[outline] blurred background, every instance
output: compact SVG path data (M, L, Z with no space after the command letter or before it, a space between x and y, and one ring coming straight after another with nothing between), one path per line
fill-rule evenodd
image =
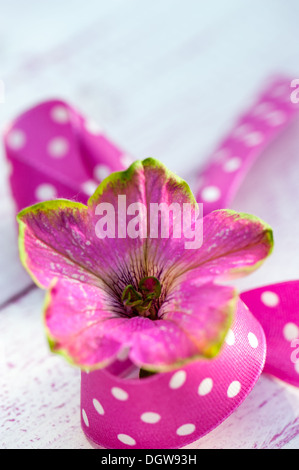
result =
M60 0L42 1L0 0L0 79L4 85L4 100L0 100L0 118L1 132L20 113L41 101L51 98L62 98L101 125L113 141L137 159L151 156L161 160L171 169L192 184L192 176L203 164L243 111L247 109L272 75L283 74L291 79L299 78L299 2L295 0L211 0L207 2L195 0L162 0L149 2L144 0ZM78 373L49 354L40 323L40 315L43 293L35 289L18 261L14 205L7 180L8 168L1 147L0 160L0 323L2 334L3 372L7 376L0 395L7 406L3 408L2 447L88 447L79 431L78 407L79 394ZM299 125L295 121L287 131L272 144L252 168L233 203L232 208L260 216L273 226L276 244L274 254L260 270L239 284L245 289L270 283L299 278L298 232L299 228ZM252 446L258 434L257 423L252 419L253 431L239 429L234 417L224 426L230 426L230 445L218 430L201 445L214 446ZM292 406L288 395L281 415L286 416L299 408L298 403ZM264 381L260 387L260 396L276 392ZM66 413L63 417L58 412L63 401ZM50 422L56 409L59 423ZM248 406L254 406L258 391ZM34 405L26 393L36 397ZM42 411L46 406L51 406L51 413ZM69 396L66 403L61 394ZM62 435L62 429L68 429L66 435ZM35 354L41 350L42 359Z

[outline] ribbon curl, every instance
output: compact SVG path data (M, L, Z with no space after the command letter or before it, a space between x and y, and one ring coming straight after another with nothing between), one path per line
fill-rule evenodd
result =
M299 386L299 280L261 287L241 294L234 322L227 336L222 351L215 359L194 362L174 372L159 374L144 379L128 378L135 368L126 357L121 357L106 369L81 374L81 418L83 430L93 445L109 448L180 448L198 439L216 427L236 409L251 391L263 371L295 386ZM76 200L85 203L99 183L111 172L125 169L133 159L110 141L103 131L68 104L60 100L51 100L34 107L17 118L8 128L4 137L6 153L12 168L10 176L11 189L18 211L37 202L57 197ZM240 118L230 134L222 142L197 176L197 200L204 203L204 214L216 209L227 208L252 164L265 148L295 117L299 107L290 100L291 80L279 78L270 83L249 111Z

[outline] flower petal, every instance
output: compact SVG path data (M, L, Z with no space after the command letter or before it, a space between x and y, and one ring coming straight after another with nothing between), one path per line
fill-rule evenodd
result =
M197 250L186 250L181 259L181 263L179 269L182 273L189 271L192 279L196 276L202 278L204 283L215 278L224 279L231 279L246 275L258 268L273 249L273 235L271 227L260 219L251 215L243 213L238 213L232 210L219 210L211 213L204 217L203 222L203 245Z
M71 362L84 368L92 366L103 367L112 362L121 348L121 343L115 339L105 336L106 325L110 320L118 317L110 298L105 292L97 287L75 281L70 281L63 279L58 279L53 282L47 295L44 312L44 319L49 343L52 351L62 354Z
M191 281L190 276L186 276L185 280L172 289L166 299L159 312L159 317L167 321L175 323L196 346L197 354L202 357L211 358L218 354L222 345L228 330L232 322L238 298L237 292L231 286L223 286L212 283L203 284L195 278Z
M56 277L75 279L96 284L100 282L92 268L94 264L94 260L86 249L89 242L88 233L88 215L86 205L65 200L55 200L41 203L25 209L18 214L18 221L20 226L19 245L21 261L36 283L41 287L49 287L52 280Z
M134 336L134 341L129 356L132 361L139 367L152 371L164 372L179 367L184 363L199 358L198 349L196 345L180 327L175 323L171 321L159 320L152 322L151 327L143 330Z

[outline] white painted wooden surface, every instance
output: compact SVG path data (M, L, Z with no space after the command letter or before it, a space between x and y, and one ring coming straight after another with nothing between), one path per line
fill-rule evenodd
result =
M150 2L143 0L78 0L26 1L26 8L20 0L0 1L0 78L5 84L5 103L0 103L1 129L15 115L39 101L51 97L62 97L102 124L114 140L138 158L155 156L192 184L192 171L201 165L238 116L248 106L265 79L273 73L284 73L293 78L299 78L299 30L298 26L299 4L296 0L225 0L196 1L162 0ZM13 203L6 180L7 170L1 148L0 163L0 390L0 448L91 448L80 429L79 394L80 372L49 352L42 329L41 314L44 293L33 286L18 260ZM241 290L273 282L299 278L298 232L299 228L299 123L295 123L265 154L253 167L233 204L233 208L261 216L274 227L276 249L270 260L255 274L239 283ZM214 431L189 448L299 448L299 390L263 375L251 394L235 413Z

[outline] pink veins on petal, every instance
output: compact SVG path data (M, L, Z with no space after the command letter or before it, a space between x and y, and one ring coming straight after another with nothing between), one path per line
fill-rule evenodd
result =
M259 267L272 250L273 242L271 227L254 216L223 209L211 213L203 218L203 242L199 248L186 249L184 236L178 237L175 233L174 218L169 220L169 236L136 236L98 237L95 228L98 221L97 208L100 203L111 204L115 209L115 215L119 217L118 195L126 195L127 206L139 203L148 209L151 203L183 206L187 202L192 209L192 217L197 213L197 204L187 184L154 159L134 162L126 171L111 174L99 186L86 205L61 199L40 203L21 211L18 216L20 228L19 244L21 260L37 285L48 290L44 314L45 326L51 349L64 355L68 360L84 369L102 368L114 361L118 353L125 348L129 350L129 357L137 366L153 371L166 371L198 358L211 358L218 354L232 321L238 297L234 288L220 284L221 280L245 275Z

